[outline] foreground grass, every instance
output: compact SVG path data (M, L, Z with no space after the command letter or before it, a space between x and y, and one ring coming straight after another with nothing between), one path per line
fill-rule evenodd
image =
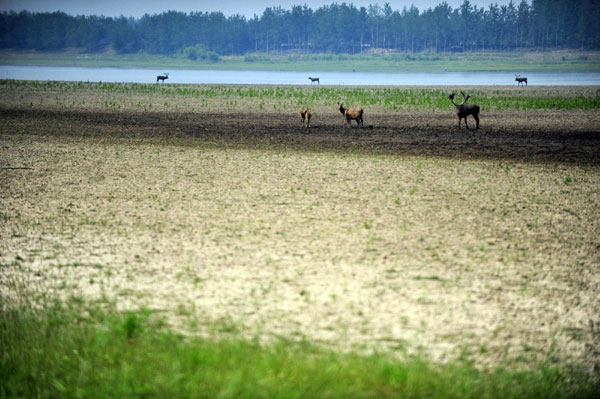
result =
M591 398L598 394L598 385L584 374L553 367L521 372L499 368L488 372L477 371L467 360L438 366L416 358L405 361L390 359L380 355L341 354L322 349L306 343L277 342L266 346L237 337L215 340L199 338L185 338L169 330L147 310L124 313L102 310L75 302L69 307L56 305L41 311L27 309L3 311L0 315L0 397L73 398L135 397L154 398L240 398L266 397L271 398L356 398L416 397L439 398Z
M569 51L565 50L541 52L534 51L516 52L416 53L366 54L313 54L299 55L251 54L243 56L225 56L216 62L205 60L192 61L180 54L171 56L142 53L134 54L94 54L74 52L0 51L0 65L41 65L91 67L119 67L246 70L320 71L455 71L513 71L517 73L534 70L541 71L600 71L600 53L591 51Z

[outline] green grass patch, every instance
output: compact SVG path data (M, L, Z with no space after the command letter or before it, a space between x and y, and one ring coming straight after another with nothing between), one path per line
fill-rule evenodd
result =
M58 105L73 107L85 105L85 100L74 101L71 95L92 95L103 99L102 106L108 109L123 109L131 107L131 99L146 96L151 96L159 101L158 105L168 108L171 100L218 100L233 104L243 100L258 104L266 102L293 107L305 105L335 107L338 101L342 101L349 106L359 104L364 107L379 108L386 110L447 110L450 105L448 95L450 91L458 91L453 88L442 89L438 88L324 87L317 88L298 86L254 86L167 84L64 82L58 81L28 81L0 80L0 88L12 97L12 103L16 104L20 99L24 99L24 105L36 105L41 95L46 101L55 98ZM470 102L479 104L483 110L505 110L509 109L528 110L547 109L560 110L583 109L600 109L600 89L593 87L576 90L568 88L550 87L520 89L515 87L491 88L476 87L467 91L472 98ZM31 102L29 94L39 97L35 104Z
M157 316L146 310L122 313L87 306L76 300L68 308L58 305L38 311L29 308L3 311L0 315L0 398L34 397L39 398L241 398L390 398L394 397L429 398L592 398L599 394L597 382L585 374L551 367L520 371L498 368L489 372L478 371L467 361L438 365L417 358L401 361L378 355L343 354L320 348L309 343L280 341L266 345L238 337L207 339L181 336L169 330Z

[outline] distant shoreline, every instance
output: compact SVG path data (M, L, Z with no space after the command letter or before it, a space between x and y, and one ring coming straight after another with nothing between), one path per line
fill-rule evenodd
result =
M260 53L241 56L224 56L218 61L197 60L193 61L181 55L166 56L145 53L129 54L99 53L84 53L76 50L61 52L45 52L4 50L0 51L0 65L94 67L137 68L171 68L195 70L229 70L284 71L379 72L408 72L412 71L433 72L505 71L516 73L522 73L530 71L575 72L600 72L600 51L583 51L561 50L546 52L492 52L438 53L392 53L383 55L371 54L264 54Z

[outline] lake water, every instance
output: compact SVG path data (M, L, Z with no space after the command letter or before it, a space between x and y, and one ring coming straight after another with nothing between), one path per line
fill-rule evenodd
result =
M183 70L115 68L54 67L36 66L0 66L0 79L112 82L156 83L156 76L169 71L168 83L209 84L255 84L296 85L309 84L308 76L319 77L322 84L351 86L368 85L390 85L399 86L422 85L516 85L513 72L409 72L387 73L365 72L317 72L253 71L210 70ZM528 72L523 76L527 76L530 85L570 85L581 86L600 85L600 73L594 72Z

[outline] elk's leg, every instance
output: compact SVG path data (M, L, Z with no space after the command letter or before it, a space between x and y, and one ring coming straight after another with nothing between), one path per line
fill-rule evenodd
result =
M467 130L471 130L470 129L468 125L467 118L469 117L465 116L465 125Z
M479 129L479 118L478 114L473 114L473 116L476 122L476 130Z
M462 118L459 117L458 128L460 131L461 127L461 122Z

